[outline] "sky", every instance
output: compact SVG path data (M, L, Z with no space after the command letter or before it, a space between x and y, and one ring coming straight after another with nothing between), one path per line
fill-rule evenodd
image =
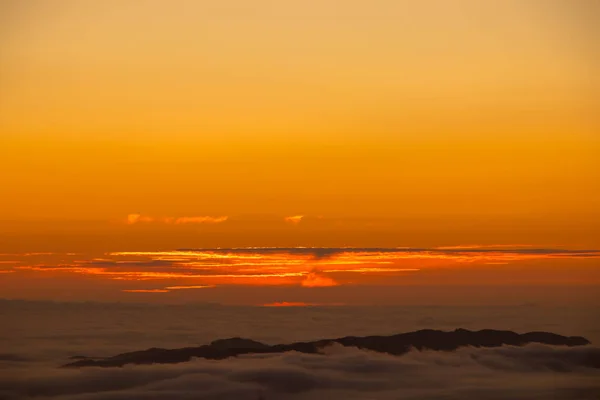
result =
M104 1L0 0L0 297L95 300L172 298L174 293L188 292L185 298L231 303L364 303L382 287L430 286L598 285L600 237L600 122L598 118L600 53L594 22L600 8L596 0L399 1L395 0L213 1L108 0ZM297 251L297 247L326 248L311 252ZM394 295L381 301L408 301ZM253 296L237 294L252 289Z

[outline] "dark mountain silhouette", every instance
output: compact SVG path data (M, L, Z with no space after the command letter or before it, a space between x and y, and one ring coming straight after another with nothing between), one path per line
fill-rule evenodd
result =
M125 353L106 358L86 358L79 357L78 361L67 364L62 367L119 367L128 364L180 363L189 361L194 357L217 360L247 354L280 353L294 351L305 353L321 353L323 348L334 344L396 355L401 355L413 348L421 350L452 351L464 346L483 347L498 347L503 345L520 346L533 343L562 346L580 346L590 344L588 340L582 337L568 337L546 332L533 332L521 334L510 331L489 330L471 331L462 329L449 332L434 330L423 330L390 336L346 337L335 339L326 339L309 342L297 342L289 344L268 345L248 339L239 338L221 339L204 346L173 349L152 348L140 351Z

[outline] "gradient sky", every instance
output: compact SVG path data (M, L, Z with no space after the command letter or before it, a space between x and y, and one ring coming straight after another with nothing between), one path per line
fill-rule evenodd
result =
M310 278L332 283L330 287L391 284L600 284L596 253L565 254L561 251L600 249L600 104L600 52L594 23L600 7L595 0L415 1L383 0L204 1L112 0L100 1L0 0L0 297L55 297L67 287L104 288L97 296L104 300L125 290L154 290L154 296L172 292L166 287L236 285L301 287ZM237 278L173 277L148 285L123 286L108 264L88 271L90 262L125 263L127 273L154 268L157 254L115 255L120 252L166 252L182 249L256 247L410 247L420 249L411 257L394 257L378 267L389 271L351 269L375 268L372 259L353 252L328 258L350 272L329 272L325 260L283 251L268 266L261 251L255 271L240 272L240 259L234 257L229 269L212 268L209 273ZM470 252L466 263L444 253L433 262L429 252L443 246L471 246L503 250L491 260ZM162 264L161 274L176 268L192 275L198 254ZM247 278L247 273L273 274L273 268L290 276ZM548 253L523 254L522 248L552 250ZM312 301L309 294L300 299L275 298L271 301ZM222 295L220 301L235 302L235 295ZM220 257L213 253L202 262Z

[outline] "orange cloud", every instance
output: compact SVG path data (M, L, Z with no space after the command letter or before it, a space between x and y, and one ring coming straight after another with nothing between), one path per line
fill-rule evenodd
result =
M421 270L417 268L388 268L366 267L363 268L349 269L342 269L328 270L322 271L327 273L346 272L360 273L387 272L416 272Z
M511 249L526 248L530 248L534 245L524 244L507 244L485 245L480 245L472 244L470 245L444 246L439 246L434 249L441 250L446 250L469 249Z
M123 292L136 293L166 293L175 290L195 289L212 288L216 285L194 285L192 286L171 286L160 289L130 289L122 290Z
M339 284L333 279L329 277L325 276L314 270L307 274L305 279L301 283L302 286L307 287L325 287L338 286Z
M317 305L313 303L297 302L273 302L275 303L271 303L263 304L264 307L304 307Z
M198 216L194 217L182 217L174 219L173 223L178 224L198 224L203 223L212 224L216 224L224 222L228 220L228 216L215 217L207 216Z
M67 272L88 275L105 276L111 279L118 280L133 280L137 281L146 280L175 279L192 279L199 278L217 283L262 284L293 284L292 278L297 278L306 276L307 272L279 272L248 274L229 273L211 274L197 274L189 272L150 271L128 270L117 270L105 268L85 267L75 264L74 265L38 266L19 266L14 268L17 270L25 270L52 273L50 272ZM215 286L213 285L193 285L197 288L205 288ZM177 290L172 287L163 289L164 290ZM187 287L179 286L178 289L191 288Z
M228 216L221 216L217 217L207 216L178 217L169 217L157 218L148 216L144 216L135 212L134 214L129 214L126 219L126 223L130 225L142 222L161 222L167 224L216 224L224 222L228 220Z
M212 288L217 287L214 285L195 285L191 286L170 286L165 288L165 290L180 290L193 289L197 289Z
M325 287L341 285L353 274L369 281L377 280L383 283L388 278L418 274L429 269L466 268L475 265L495 264L502 265L509 263L532 260L600 258L600 250L578 250L523 248L497 249L477 248L459 248L444 250L432 248L415 249L407 248L326 248L304 247L282 248L253 247L249 248L222 248L184 249L168 251L139 251L106 253L101 257L68 259L65 255L50 256L33 264L27 264L24 258L14 265L10 265L17 256L11 255L11 260L4 261L8 265L0 264L0 274L7 274L11 272L26 273L25 271L61 274L73 273L120 281L149 281L172 280L167 283L154 283L148 290L170 291L188 289L201 289L218 285L300 285L306 287ZM338 280L341 275L345 281ZM175 286L165 287L168 283Z
M297 215L293 216L289 216L284 218L284 221L288 223L295 224L295 225L300 223L304 217L304 215Z
M278 302L268 303L261 305L264 307L303 307L324 306L343 306L346 304L342 303L317 303L295 302L289 302L283 301L285 302Z
M142 214L135 213L133 214L129 214L126 219L126 223L131 225L134 224L141 222L152 222L153 218L145 216L140 215Z

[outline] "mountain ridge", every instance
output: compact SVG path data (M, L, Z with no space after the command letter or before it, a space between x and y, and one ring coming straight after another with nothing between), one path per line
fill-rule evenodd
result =
M130 364L169 364L187 362L195 358L218 360L248 354L260 354L281 353L293 351L312 354L322 353L323 349L335 344L399 356L413 349L420 350L453 351L459 348L468 346L479 347L522 346L533 343L571 347L592 344L586 338L578 336L564 336L548 332L530 332L522 334L510 331L487 329L475 331L460 328L453 331L444 331L427 329L388 336L368 336L364 337L348 336L339 338L286 344L269 345L249 339L237 337L216 340L207 345L174 349L152 348L144 350L124 353L111 357L101 358L78 356L77 360L61 366L65 368L94 367L120 367Z

